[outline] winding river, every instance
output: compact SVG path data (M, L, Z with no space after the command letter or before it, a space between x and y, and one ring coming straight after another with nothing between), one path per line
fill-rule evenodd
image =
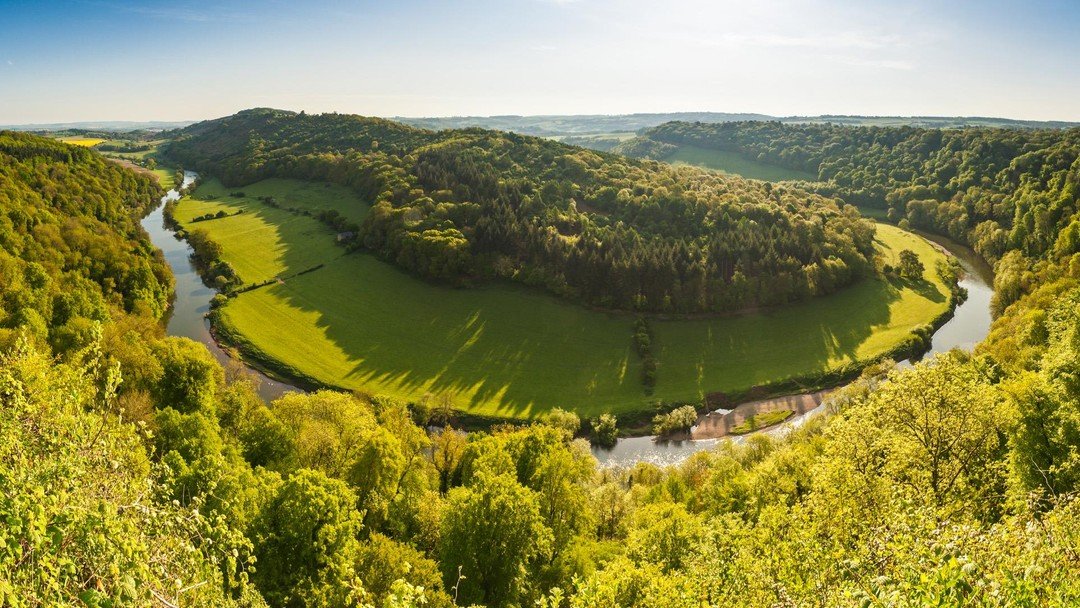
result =
M695 435L716 435L715 427L729 428L751 414L778 409L790 409L796 413L786 421L762 432L785 433L824 410L819 407L829 391L775 398L742 404L731 410L722 410L703 416L688 439L661 441L649 436L620 439L611 449L593 447L593 453L603 466L625 466L644 461L662 465L680 463L693 453L715 446L722 438L693 439ZM155 246L161 249L176 281L176 296L167 325L167 332L171 335L187 337L205 344L223 365L235 365L235 360L217 344L212 335L206 314L215 291L203 283L190 259L192 248L163 223L164 202L178 199L180 195L176 189L168 191L160 206L141 221ZM924 234L925 238L941 246L958 259L965 272L959 284L968 291L968 298L955 309L954 316L934 334L928 357L957 348L970 350L988 335L991 322L990 306L993 277L991 268L970 249L939 236ZM269 401L298 388L270 378L255 369L247 368L257 381L260 396ZM182 187L190 185L197 177L194 172L185 172Z
M221 348L214 339L210 331L209 320L205 317L210 308L210 300L217 292L203 283L190 259L192 249L187 242L177 237L175 232L165 225L163 212L166 201L179 200L180 194L176 189L171 189L162 199L161 204L140 222L156 247L161 250L175 278L175 297L166 327L167 334L190 338L204 344L223 366L234 365L236 360ZM271 379L255 369L247 368L257 382L259 395L270 402L286 392L298 390L293 386ZM185 170L182 188L189 186L197 177L196 173Z

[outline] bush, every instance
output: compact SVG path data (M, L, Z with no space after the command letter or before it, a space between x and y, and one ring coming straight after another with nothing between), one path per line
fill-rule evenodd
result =
M603 414L591 421L594 443L604 447L611 447L615 445L618 437L617 418L611 414Z
M657 435L667 435L675 432L684 431L689 431L697 421L697 413L695 408L690 405L685 405L665 414L659 414L653 418L653 433Z
M570 438L576 435L580 429L581 425L580 417L576 413L564 410L560 408L554 408L542 417L542 422L547 425L565 431Z

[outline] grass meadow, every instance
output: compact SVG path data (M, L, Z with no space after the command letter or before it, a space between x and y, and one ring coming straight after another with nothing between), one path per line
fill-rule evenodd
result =
M218 328L250 357L280 372L315 383L414 400L429 394L448 394L456 408L475 415L528 419L560 406L584 415L641 413L657 402L695 402L712 392L737 393L756 386L834 370L887 353L905 340L913 327L933 320L948 309L947 289L933 270L941 253L919 237L887 225L878 225L879 247L886 262L895 263L901 248L917 251L928 270L922 282L907 285L873 278L833 295L760 313L721 317L652 321L660 372L654 394L646 395L640 382L641 362L632 350L633 316L592 311L533 290L502 284L462 290L431 285L365 253L348 254L334 243L334 233L309 216L269 207L254 197L272 195L283 206L308 209L333 208L358 219L368 207L346 189L286 180L270 180L241 188L246 197L236 198L214 180L180 203L175 217L187 228L203 228L224 247L224 257L248 284L279 276L283 280L239 294L219 310ZM221 210L240 214L196 223L191 218ZM322 263L316 271L296 274Z
M688 165L716 170L728 174L735 174L746 178L767 181L801 180L816 181L818 177L812 173L784 168L755 161L733 152L697 147L683 144L677 151L663 160L668 163Z

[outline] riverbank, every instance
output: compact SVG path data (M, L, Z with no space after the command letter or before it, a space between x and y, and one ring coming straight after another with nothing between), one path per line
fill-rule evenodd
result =
M161 251L175 279L174 297L171 302L165 329L169 335L186 337L204 344L219 362L226 367L235 366L238 360L215 340L206 316L210 309L210 301L217 292L203 283L190 259L192 249L185 241L176 237L176 233L166 225L164 211L166 203L180 199L178 188L171 188L157 207L141 220L141 225L148 234L154 246ZM247 366L257 382L260 396L268 401L297 389L286 382L270 378ZM198 177L194 172L186 171L180 189L187 187Z
M819 374L812 378L795 379L765 388L748 389L741 394L728 393L721 402L713 392L709 410L724 410L704 412L694 430L685 440L655 442L648 436L622 439L617 453L663 452L667 457L694 452L705 443L729 436L734 429L747 427L747 421L755 415L787 409L794 412L791 418L776 426L789 427L818 410L826 393L817 389L842 384L858 375L863 366L840 369L838 375L826 378ZM191 249L164 225L163 207L159 207L143 221L155 244L164 251L177 280L177 304L169 322L169 334L186 336L204 343L222 363L236 365L237 352L230 345L238 343L233 335L220 335L221 324L212 327L206 318L212 297L217 293L202 283L190 262ZM288 390L296 390L294 383L309 389L324 387L336 388L314 380L298 383L283 382L271 376L282 376L272 368L266 368L251 357L249 351L241 359L247 367L258 374L261 396L272 399ZM938 339L942 333L947 334L958 318L967 319L971 314L957 314L951 303L934 321L933 327L942 326L934 336L931 352L946 350L954 345L981 340L986 330L973 337L970 330L961 330L956 338ZM985 324L981 319L975 325L989 327L989 285L971 281L971 269L967 268L960 285L969 292L969 299L960 307L971 311L970 304L986 308ZM486 428L506 420L495 417L467 415L458 420L470 428ZM646 434L654 410L642 413L634 430L640 434ZM613 462L612 452L596 449L597 458L606 463ZM878 356L875 360L897 355L895 350ZM190 184L195 174L186 174L185 185ZM643 450L642 442L654 443ZM638 449L627 449L637 445Z
M800 426L827 409L828 397L833 389L772 397L701 415L690 433L667 439L645 436L621 438L613 448L593 447L593 454L602 464L610 466L628 466L644 461L659 465L677 464L696 452L713 448L721 441L729 440L740 441L747 435L732 435L724 431L744 422L749 416L758 412L773 411L787 407L794 412L786 421L755 432L782 434ZM937 235L920 234L925 238L942 247L959 262L963 271L958 284L968 295L931 337L930 349L922 357L930 357L958 348L970 351L987 336L992 322L991 308L993 269L970 248ZM900 361L898 365L907 365L908 361Z

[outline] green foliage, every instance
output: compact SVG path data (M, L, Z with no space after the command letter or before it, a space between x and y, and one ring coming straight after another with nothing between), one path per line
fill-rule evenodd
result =
M269 177L288 177L348 185L373 205L360 227L357 244L422 277L458 285L496 276L536 286L572 300L606 308L672 312L730 311L752 306L781 304L835 291L872 272L873 225L827 199L787 187L767 187L759 183L591 152L548 140L478 129L430 132L379 119L334 114L310 115L258 108L183 129L168 147L168 155L231 184L248 184ZM829 280L809 281L810 271L829 273Z
M1078 251L1074 219L1080 207L1080 129L1023 130L978 128L947 130L906 127L854 127L835 124L784 124L777 122L739 122L722 124L668 123L648 130L641 139L624 143L625 150L635 156L655 145L664 146L668 154L686 145L735 153L752 160L815 174L819 183L802 185L826 196L838 196L855 205L888 210L889 217L911 227L940 233L968 244L992 263L1012 254L1010 266L1024 273L1039 259L1063 259ZM996 309L1000 312L1019 296L1012 268L998 289Z
M876 368L829 398L828 412L779 437L757 434L698 453L679 466L599 470L584 441L573 439L576 417L558 410L543 424L462 435L448 428L430 438L405 405L390 399L324 392L287 396L268 406L259 401L249 381L223 372L204 349L188 341L162 338L153 305L124 306L124 288L99 277L97 267L56 264L43 237L53 225L100 221L98 233L130 246L132 260L151 259L125 213L110 214L108 203L90 214L57 177L59 207L0 205L9 221L30 209L42 214L41 234L11 220L15 237L0 242L5 346L0 355L0 605L416 606L479 602L492 606L653 607L833 605L1068 606L1080 603L1076 542L1080 535L1080 465L1080 259L1071 249L1072 207L1026 200L1037 213L1020 212L998 266L1002 297L993 334L975 355L951 352L903 370ZM917 134L925 150L939 150L936 139L974 147L948 179L966 183L969 164L999 153L1017 173L969 186L1003 204L1010 186L1071 197L1073 155L1040 147L1052 134L927 133L900 129L896 141L876 140L878 157L906 149ZM64 176L68 153L79 163L97 162L17 136L46 169L19 174L15 191L44 175ZM904 207L912 222L937 222L951 211L922 192ZM409 148L414 132L386 125L377 150ZM616 419L608 414L590 423L595 434L613 441ZM934 282L956 270L935 265L910 278ZM650 328L634 327L635 346L655 347ZM587 178L587 168L563 158L559 169ZM1029 152L1014 157L1008 143L1018 138Z
M666 435L677 432L684 431L688 431L697 422L697 411L692 405L684 405L664 414L658 414L653 418L652 427L654 435Z
M78 354L70 364L58 364L23 340L0 356L0 521L0 604L4 606L77 605L149 605L165 601L195 605L258 605L262 602L243 589L242 580L236 580L236 596L229 594L219 566L225 566L225 555L200 549L198 538L221 537L226 532L221 522L200 513L200 501L185 509L154 497L162 488L151 473L152 465L137 428L109 414L116 401L116 369L105 366L94 348Z
M42 344L47 343L60 354L77 350L89 345L91 323L130 313L163 316L173 282L162 260L155 257L136 220L164 194L152 179L117 167L89 150L22 133L0 132L0 345L11 345L19 328Z
M614 446L618 437L617 419L613 414L605 413L596 418L591 421L592 434L594 442L601 446L608 447Z
M437 563L417 550L379 534L374 534L361 547L357 560L356 571L368 595L367 599L372 601L375 606L405 606L409 604L393 604L406 598L401 598L401 583L404 582L421 592L426 606L442 608L454 605L450 597L442 589L441 575Z
M300 469L283 482L253 524L253 534L259 566L253 579L264 596L273 606L302 607L344 606L359 599L361 587L355 569L359 546L356 536L361 527L359 514L355 510L356 495L344 482L328 478L322 473L308 469Z
M566 437L573 438L581 429L581 419L576 413L558 408L554 408L542 417L542 422L566 433Z
M635 350L642 362L642 383L645 387L647 395L652 393L656 383L658 362L653 351L653 334L648 319L644 317L640 317L635 321L633 342Z
M240 349L245 358L308 384L389 395L412 403L417 421L445 422L451 410L498 418L536 418L552 407L572 408L585 419L606 412L652 416L655 403L699 402L710 392L737 394L747 390L750 379L764 385L799 377L806 384L820 383L823 366L830 375L851 364L852 351L859 361L876 358L907 342L912 327L930 322L948 309L947 288L935 274L916 284L865 280L837 294L758 315L648 320L653 360L644 360L633 354L634 318L574 306L506 284L462 290L427 284L367 255L343 255L335 234L307 214L329 209L362 215L366 209L354 194L329 184L269 179L245 187L246 199L232 199L219 181L210 179L176 208L176 218L187 226L202 226L223 248L222 258L250 283L213 310L212 320L218 337ZM875 236L878 255L888 261L902 248L914 250L932 268L944 256L918 237L881 224ZM190 218L227 209L245 212L207 223L189 224ZM791 341L812 320L826 328L812 339ZM647 394L641 380L649 371L665 377ZM814 280L827 280L829 274L813 271Z
M519 485L511 475L482 472L475 476L470 486L455 488L449 493L444 514L440 544L440 558L446 587L454 589L458 601L465 603L481 603L497 607L515 604L528 583L528 563L550 551L551 534L543 525L538 501L534 492Z
M173 408L185 413L201 410L213 413L214 396L224 380L221 367L204 346L186 338L168 337L157 344L153 352L160 363L162 371L161 377L156 383L155 397L160 406Z
M899 261L898 270L901 277L920 281L925 271L925 268L917 254L910 250L905 249L899 252Z

